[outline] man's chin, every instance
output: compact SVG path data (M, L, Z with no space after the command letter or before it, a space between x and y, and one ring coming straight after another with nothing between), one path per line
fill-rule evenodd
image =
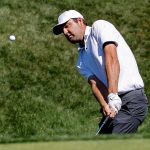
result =
M80 42L76 40L73 40L69 39L69 42L73 44L76 44Z

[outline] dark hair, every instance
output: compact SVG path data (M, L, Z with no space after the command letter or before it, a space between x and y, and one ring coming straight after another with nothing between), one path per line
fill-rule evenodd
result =
M84 24L87 25L87 23L84 19L80 18L82 19ZM77 22L77 19L79 18L71 18L75 21L73 22Z

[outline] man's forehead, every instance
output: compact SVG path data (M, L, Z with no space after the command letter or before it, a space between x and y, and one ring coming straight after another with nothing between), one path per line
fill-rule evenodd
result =
M73 19L69 19L68 21L61 25L61 27L65 27L63 26L67 25L71 23Z
M74 22L73 19L69 19L66 23L65 22L63 26L70 24L72 24Z
M73 19L72 18L70 19L66 22L66 24L69 23L73 22Z

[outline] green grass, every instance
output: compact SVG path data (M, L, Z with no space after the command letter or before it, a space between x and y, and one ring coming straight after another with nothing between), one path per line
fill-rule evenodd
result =
M12 144L8 144L0 145L0 149L5 150L41 150L41 149L46 150L50 150L48 149L55 150L92 150L102 149L109 150L127 150L125 149L132 150L149 150L150 148L150 140L148 139L137 139L133 140L127 139L129 140L107 140L91 141L93 140L87 141L73 141L49 142L32 143Z
M77 53L76 47L65 40L62 35L58 36L54 36L51 31L52 27L57 23L57 16L63 11L69 9L75 9L81 12L90 26L96 19L104 19L113 23L120 31L128 42L134 53L138 63L140 71L144 81L147 96L150 98L150 80L149 76L150 72L150 54L149 50L150 42L149 18L150 4L148 0L100 0L91 0L63 0L59 1L53 0L1 0L0 3L0 86L0 141L11 141L11 139L35 139L48 137L53 138L56 136L72 136L76 137L85 136L93 136L96 131L98 123L101 117L99 113L99 107L94 97L93 97L89 86L78 73L75 68ZM138 134L144 135L150 132L150 113L148 113L148 117L139 129ZM16 41L12 42L8 40L10 34L16 35Z

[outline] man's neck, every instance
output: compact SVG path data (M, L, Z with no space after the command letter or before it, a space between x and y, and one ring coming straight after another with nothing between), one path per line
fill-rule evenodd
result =
M82 47L84 47L85 46L84 39L85 32L86 28L86 24L83 29L84 29L83 37L81 42L79 42L79 46Z
M85 45L84 42L84 38L80 43L79 41L79 46L82 47L86 46Z

